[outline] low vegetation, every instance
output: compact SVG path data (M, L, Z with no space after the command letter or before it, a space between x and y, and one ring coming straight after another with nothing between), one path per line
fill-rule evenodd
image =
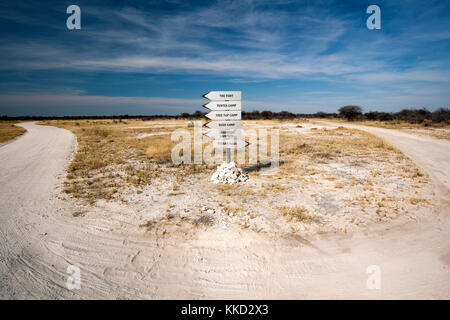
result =
M133 119L124 120L112 119L108 120L90 120L48 121L44 123L72 130L77 136L78 150L68 169L64 192L72 198L79 199L88 207L79 210L84 212L105 206L116 209L117 221L129 221L123 225L141 224L141 229L163 233L173 231L190 233L201 228L228 228L232 226L257 232L313 232L325 230L350 230L352 226L377 222L401 216L414 215L432 207L432 197L428 189L429 179L404 155L381 139L362 131L340 127L332 129L325 127L313 119L292 122L275 120L244 121L244 129L277 128L279 132L280 166L278 170L263 166L241 165L249 172L250 180L234 185L213 184L209 179L216 165L174 165L169 157L174 144L170 137L170 132L178 128L194 131L189 121L162 120L149 122ZM87 205L97 203L92 208ZM267 145L270 151L270 138Z
M358 120L353 122L355 124L370 126L389 129L396 129L411 133L431 136L440 139L445 139L450 140L450 122L434 122L430 120L424 120L421 122L416 123L412 123L404 121L397 120L387 121L376 121ZM333 120L339 122L343 120L341 120Z
M205 227L204 228L210 227L214 225L214 219L211 215L205 214L201 214L196 217L192 217L182 216L178 214L167 213L164 217L155 217L140 225L140 227L146 228L147 231L155 231L157 232L162 230L163 233L167 232L168 229L172 229L180 231L189 232L193 231L190 226L197 228Z
M341 127L334 129L319 129L313 130L314 135L301 135L289 133L282 133L280 136L280 156L283 155L290 157L304 156L311 160L317 161L330 160L337 157L370 155L388 153L396 149L379 138L363 131Z
M139 189L151 183L152 179L162 178L166 175L177 175L180 179L199 170L199 166L181 165L174 165L171 160L171 151L175 143L171 141L170 134L158 134L161 130L159 126L151 127L140 120L130 120L126 121L113 119L114 120L87 120L55 121L44 121L40 124L52 125L70 130L77 136L78 148L74 157L67 170L67 180L65 184L64 192L76 198L84 199L91 203L101 199L110 200L118 195L121 188L132 186ZM192 129L187 126L185 121L175 121L170 124L169 132L178 128ZM169 130L164 128L165 132Z
M3 143L8 141L21 135L27 131L23 128L18 126L15 126L16 121L0 121L0 143Z
M279 209L281 213L288 221L292 221L303 222L309 224L313 221L313 218L306 208L302 206L297 205L295 206L284 206L279 208Z
M346 119L351 121L356 119L362 116L362 108L358 106L350 105L346 106L345 106L338 109L340 116L341 116Z

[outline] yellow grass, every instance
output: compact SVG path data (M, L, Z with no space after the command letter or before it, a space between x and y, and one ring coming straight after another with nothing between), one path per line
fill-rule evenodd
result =
M186 125L186 121L178 120L169 121L176 126L156 127L148 127L149 121L133 120L122 121L112 120L72 120L70 121L44 121L39 124L52 125L70 130L77 136L78 150L68 169L65 192L77 198L85 199L92 203L99 199L109 200L117 194L120 188L131 185L139 188L149 184L153 178L173 174L170 168L177 167L176 175L180 181L185 176L199 171L199 165L183 165L175 166L171 160L171 151L175 143L171 141L171 134L149 136L139 139L137 135L163 131L167 133L179 128L194 130Z
M151 158L157 159L164 162L170 160L171 151L175 144L171 140L169 135L158 135L146 138L149 143L149 145L145 150L146 155Z
M411 123L404 121L397 120L385 121L374 121L366 120L364 121L352 121L347 123L364 125L369 126L379 127L391 129L412 128L444 128L450 129L450 123L446 122L433 122L430 120L425 120L421 123ZM325 119L327 121L341 122L345 123L348 121L341 119ZM324 119L315 119L319 121Z
M280 134L280 154L295 156L299 156L303 155L315 158L320 158L331 159L337 156L355 156L366 154L395 152L395 148L385 142L381 139L363 131L341 127L334 129L316 129L313 137L304 135L292 134Z
M285 176L295 176L299 178L318 174L322 172L317 169L317 164L325 164L338 161L343 158L349 158L362 159L365 157L381 157L391 155L400 155L399 151L379 138L363 131L341 127L334 129L318 129L314 130L312 135L300 134L292 134L280 133L280 159L284 160L280 167L280 173ZM298 163L299 159L304 163L301 167Z
M402 131L406 131L406 132L418 134L431 136L435 138L442 139L450 140L450 129L446 130L445 132L433 130L433 129L425 131L421 131L408 129L402 129Z
M292 199L313 190L323 190L332 194L346 192L358 194L353 200L338 201L337 205L376 208L386 210L397 210L399 200L379 197L385 179L397 175L405 179L405 183L424 184L428 179L397 150L379 138L359 130L342 128L330 129L318 129L304 133L291 133L287 130L280 129L280 169L271 176L257 175L257 171L250 171L250 182L236 185L208 185L208 178L217 165L174 165L171 160L172 143L170 134L149 136L138 140L136 135L161 131L169 132L181 127L193 131L186 121L177 121L177 126L134 128L154 123L137 120L122 122L107 120L86 120L82 121L50 121L45 123L66 128L74 132L78 140L78 150L68 169L65 192L74 197L92 203L100 199L111 201L128 201L129 195L166 191L174 203L191 192L194 184L203 190L202 195L212 190L210 200L227 204L222 208L231 220L240 221L243 228L252 227L246 219L253 213L257 217L265 207L277 217L307 224L318 219L322 205L309 205L308 210L301 206L272 207L272 201L288 196ZM167 216L148 221L147 229L162 229L182 223L188 229L194 226L207 226L214 222L213 216L194 215L188 219L179 217L171 208ZM365 178L338 174L335 168L352 167L358 172L367 174ZM407 194L407 202L411 204L417 200L409 200L415 194ZM388 164L392 167L379 166L378 163ZM364 191L372 196L360 194ZM260 230L260 226L254 226L255 230ZM270 121L274 126L279 122ZM417 204L423 207L424 201Z
M24 128L13 125L18 122L6 121L0 121L0 143L3 143L21 135L27 131Z
M390 121L370 121L353 121L349 123L383 128L390 129L396 129L411 133L431 136L439 139L443 139L450 140L450 122L443 122L437 123L430 120L426 120L421 123L411 123L403 121L394 120ZM347 121L340 119L331 119L333 120L326 119L326 121L333 121L339 123L344 123Z
M195 217L190 217L182 216L179 214L168 213L162 217L157 217L153 218L142 224L139 226L147 229L147 231L157 231L162 230L163 232L167 232L167 229L172 229L180 231L189 232L193 232L192 226L196 228L205 227L209 227L213 226L215 222L214 218L210 215L206 214L201 214Z
M294 221L306 223L310 224L313 220L312 216L310 214L307 209L302 206L283 206L279 208L280 211L283 216L289 221Z

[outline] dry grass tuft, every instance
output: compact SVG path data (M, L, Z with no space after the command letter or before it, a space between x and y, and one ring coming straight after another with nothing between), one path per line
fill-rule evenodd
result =
M307 209L302 206L295 205L297 206L283 206L278 208L281 212L284 217L289 221L293 221L302 222L309 224L314 221Z
M190 218L183 216L179 214L168 213L164 216L155 218L149 220L145 223L139 226L145 228L149 231L155 230L156 231L161 230L165 230L170 229L170 227L174 228L173 230L183 230L187 232L193 231L192 226L196 228L205 227L209 227L214 225L214 219L211 215L203 214L195 218Z
M181 227L186 224L190 222L190 219L186 217L179 214L174 214L169 212L165 216L161 217L157 217L149 220L145 223L140 225L140 227L143 227L147 229L147 231L162 229L166 227L171 226Z
M199 216L199 217L192 220L192 224L196 227L204 226L208 227L213 225L214 223L214 219L211 215L203 214Z
M421 204L421 203L424 204L431 204L430 200L425 198L418 198L412 197L414 198L410 198L410 203L414 205Z

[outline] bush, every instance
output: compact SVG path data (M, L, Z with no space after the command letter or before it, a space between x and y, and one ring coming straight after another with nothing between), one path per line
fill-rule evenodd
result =
M383 121L389 121L394 120L394 118L392 114L391 113L381 112L380 112L378 116L378 120Z
M330 115L324 112L317 112L315 115L315 117L320 118L328 118L329 116Z
M350 121L355 120L361 116L362 114L362 108L358 106L348 105L350 106L345 106L338 109L340 116Z
M426 119L431 119L431 115L430 111L429 111L424 108L422 109L404 109L397 113L396 115L396 119L406 121L410 123L421 123Z
M272 119L273 117L273 113L270 111L265 110L261 112L261 117L262 115L263 119Z
M364 115L367 120L369 120L376 121L374 120L381 121L389 121L394 120L392 113L382 112L367 112L369 113L365 113Z
M432 121L440 123L441 122L448 122L450 119L450 110L447 108L440 108L438 109L432 113Z

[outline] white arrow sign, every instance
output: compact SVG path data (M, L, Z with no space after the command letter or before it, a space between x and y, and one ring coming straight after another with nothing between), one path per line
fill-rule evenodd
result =
M213 143L213 147L216 148L243 148L249 145L249 143L244 140L239 139L237 140L214 140Z
M217 100L234 101L240 101L241 99L241 91L212 91L208 93L202 96L208 99L211 100L219 101Z
M208 123L207 122L205 126L211 129L229 129L227 130L234 129L240 129L241 127L241 121L212 121Z
M227 162L231 161L229 149L242 148L246 147L249 143L241 139L242 135L241 124L241 99L242 95L241 91L212 91L202 96L212 101L202 106L211 110L213 110L206 115L206 117L212 120L220 120L218 121L212 121L206 124L206 127L212 129L206 131L205 135L213 139L214 139L213 144L214 148L227 148Z
M212 101L202 106L211 110L228 110L237 111L241 110L241 101Z
M240 120L241 118L241 111L211 111L210 113L206 114L206 117L212 120Z
M239 130L227 130L213 129L209 129L203 134L206 136L213 139L224 140L229 140L242 137L242 132L239 128Z

